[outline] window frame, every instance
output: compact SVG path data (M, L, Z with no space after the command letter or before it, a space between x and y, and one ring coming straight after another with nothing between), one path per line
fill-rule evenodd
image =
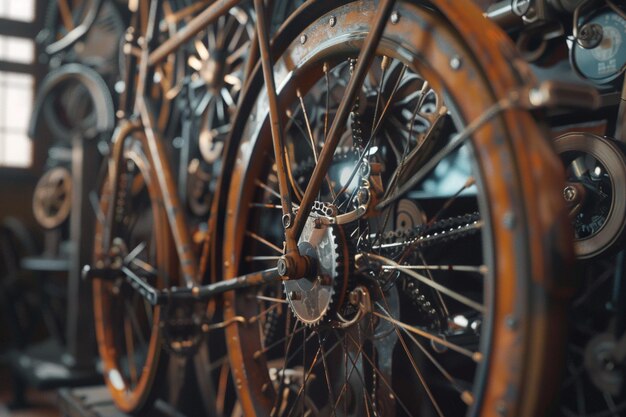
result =
M43 27L43 23L47 0L34 0L34 17L32 21L24 21L4 18L0 18L0 35L29 39L33 41L34 45L34 54L32 63L28 64L16 62L8 61L0 59L0 71L5 72L12 72L31 75L33 78L33 85L32 98L34 104L40 84L47 71L47 67L43 61L43 51L40 44L35 41L38 34ZM12 166L0 166L0 176L5 177L10 175L12 177L32 177L39 172L45 160L46 142L43 137L41 140L33 140L31 137L32 142L31 153L31 165L26 167Z

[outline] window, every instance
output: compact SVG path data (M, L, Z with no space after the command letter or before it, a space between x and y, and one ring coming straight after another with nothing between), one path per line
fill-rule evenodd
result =
M0 18L28 22L32 22L34 19L34 0L0 0Z
M26 134L33 105L34 84L34 65L35 49L34 36L35 0L0 0L0 155L0 167L7 167L26 168L31 166L33 157L32 143Z
M7 72L0 72L0 119L0 166L29 167L32 159L32 148L31 141L26 134L32 108L33 94L33 76L26 74Z

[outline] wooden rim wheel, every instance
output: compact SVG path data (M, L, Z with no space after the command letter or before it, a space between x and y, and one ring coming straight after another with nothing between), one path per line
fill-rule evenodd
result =
M245 416L307 415L536 416L544 412L559 364L551 355L563 341L560 273L573 254L560 194L562 183L558 161L528 113L508 110L484 125L462 147L448 154L397 203L382 211L372 207L412 179L457 134L520 85L511 45L470 4L442 6L442 14L402 1L388 24L327 175L298 246L318 265L308 277L258 289L224 294L225 321L236 321L225 329L233 377ZM284 233L274 158L285 157L295 210L300 201L296 189L305 189L335 111L376 10L374 1L350 2L317 2L305 26L294 16L283 30L292 41L277 38L275 71L285 142L285 155L273 155L267 100L259 71L252 77L234 126L232 169L224 214L223 277L228 278L274 267L283 250ZM461 8L476 25L452 25L441 16L458 14ZM357 218L340 225L318 219L333 213ZM360 204L368 205L365 214L354 215ZM494 36L472 36L471 31L486 31Z

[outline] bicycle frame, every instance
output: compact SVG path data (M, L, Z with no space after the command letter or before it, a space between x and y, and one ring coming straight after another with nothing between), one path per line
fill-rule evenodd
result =
M259 44L261 65L263 69L269 100L274 148L278 163L278 175L280 179L280 192L284 199L283 210L286 233L288 260L295 268L279 275L276 268L223 281L218 284L199 287L202 279L201 268L194 252L185 214L177 192L176 184L166 154L162 138L156 127L149 100L144 95L155 66L205 28L243 0L231 0L214 2L171 38L151 51L158 30L156 19L161 6L159 0L151 2L147 34L142 44L136 93L131 117L126 116L129 105L127 93L122 98L118 116L122 116L113 139L113 149L109 171L109 175L114 201L117 197L117 176L126 138L134 132L144 131L148 146L148 156L153 165L159 189L162 195L169 225L175 244L185 285L188 290L176 289L177 296L204 299L212 297L225 291L275 280L288 276L292 278L305 273L307 262L298 252L297 241L311 208L311 203L318 192L339 140L341 129L348 117L351 104L366 74L396 0L383 0L380 5L371 31L360 54L355 71L329 132L329 139L321 154L310 184L307 188L302 207L294 217L292 210L287 185L287 173L281 150L283 146L282 131L278 117L280 111L273 76L273 63L270 52L270 44L265 16L265 7L262 0L254 0L258 20L256 34ZM159 304L172 297L171 293L162 294L140 284L140 280L129 277L144 296L153 304ZM134 60L132 56L128 59L125 83L128 90L135 82ZM116 230L108 228L105 237L104 253L108 253ZM104 259L96 265L99 270L91 273L107 275L102 269L111 267L111 259ZM106 218L108 225L114 225L114 205L110 205Z

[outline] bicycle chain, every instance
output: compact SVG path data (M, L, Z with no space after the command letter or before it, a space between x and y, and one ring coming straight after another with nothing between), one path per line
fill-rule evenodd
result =
M441 220L425 225L420 225L408 231L392 231L384 233L381 239L381 243L397 243L399 239L408 239L403 246L418 246L421 248L429 247L438 244L447 242L471 235L478 231L477 224L480 220L480 214L476 212Z
M427 320L431 329L439 329L441 326L441 321L436 309L435 309L433 304L427 297L427 295L422 292L417 284L412 280L406 280L406 284L402 289L404 292L421 312L427 316Z
M383 241L395 243L399 239L408 239L407 243L401 247L417 246L423 248L458 239L475 233L479 229L475 226L480 219L479 213L471 213L460 216L453 217L441 220L428 225L420 225L408 231L393 231L385 233L382 239ZM419 284L412 280L405 280L405 285L401 287L403 291L416 307L426 316L425 318L431 329L436 330L442 328L442 319L435 307L436 303L432 302L428 294L423 290Z

